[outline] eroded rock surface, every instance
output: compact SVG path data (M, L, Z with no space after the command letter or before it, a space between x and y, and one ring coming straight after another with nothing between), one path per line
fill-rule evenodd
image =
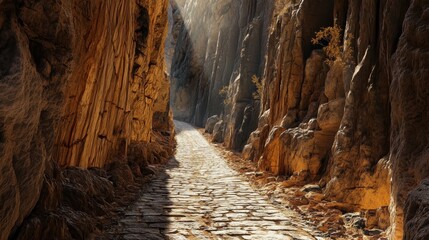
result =
M92 220L85 213L96 211L98 216L103 213L114 187L113 172L107 174L102 172L84 170L93 167L104 168L119 159L126 169L128 150L138 147L142 158L136 164L144 168L150 162L158 162L172 154L173 132L172 117L169 111L169 82L164 72L164 42L166 34L167 12L167 1L53 1L49 0L35 1L26 0L18 1L0 1L0 169L0 200L0 239L7 239L14 231L17 238L37 233L46 235L33 235L42 238L84 238L88 232L94 230L92 224L87 224L89 229L78 229ZM136 180L129 170L122 168L116 172L131 176L122 180L126 184L131 184ZM89 204L78 208L71 199ZM62 169L72 166L82 168L76 171ZM22 227L18 228L32 211L32 216ZM86 184L95 184L99 185L89 188Z
M391 218L396 233L395 237L400 239L403 225L407 226L405 236L409 239L424 239L425 232L424 227L426 223L422 217L419 222L414 221L422 215L409 207L405 213L404 206L409 192L415 188L422 180L428 177L427 150L428 143L427 136L428 130L427 126L428 113L427 109L429 98L427 93L428 60L427 56L428 40L428 32L426 28L428 21L429 2L421 1L412 1L405 17L403 31L398 43L397 49L393 56L393 60L391 64L392 76L390 100L392 109L390 162L393 166L392 181L393 200L391 204L392 209ZM414 190L410 197L408 206L422 207L425 201L424 194L417 194ZM412 228L410 224L417 224L416 228ZM425 183L420 189L425 189ZM403 219L404 213L407 219Z

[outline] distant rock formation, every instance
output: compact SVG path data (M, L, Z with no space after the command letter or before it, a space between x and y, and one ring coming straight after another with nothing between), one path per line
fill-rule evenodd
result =
M255 100L253 96L256 87L251 80L254 75L258 77L262 76L265 62L266 43L274 1L251 1L247 0L231 1L192 1L188 0L180 12L175 11L176 15L180 13L182 17L175 17L175 25L180 27L172 63L171 74L172 91L171 100L175 118L194 123L198 126L204 126L207 119L214 115L222 116L225 120L224 139L228 146L235 149L242 149L251 132L256 128L259 111L259 100ZM220 94L220 90L224 90L225 94Z

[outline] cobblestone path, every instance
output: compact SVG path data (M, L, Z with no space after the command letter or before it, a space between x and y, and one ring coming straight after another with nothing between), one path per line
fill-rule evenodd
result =
M171 160L164 173L151 182L144 190L141 198L132 206L127 209L125 215L114 228L107 231L105 238L110 239L252 239L263 240L280 239L284 240L293 239L323 239L314 237L310 234L311 230L301 223L298 214L292 211L288 212L278 209L267 201L256 191L236 172L228 167L225 161L197 130L187 124L176 121L178 148L176 158Z

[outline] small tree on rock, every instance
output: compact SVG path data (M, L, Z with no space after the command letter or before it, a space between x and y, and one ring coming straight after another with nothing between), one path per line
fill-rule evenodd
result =
M323 28L318 32L316 32L316 36L312 39L312 43L316 45L316 44L324 46L323 50L327 57L327 63L331 66L334 62L338 62L344 64L348 63L352 61L353 55L352 57L353 52L351 48L351 40L354 36L350 35L348 37L342 45L343 40L341 27L334 23L334 26ZM349 51L345 51L346 48Z
M260 78L255 75L253 75L251 81L252 79L252 83L256 86L256 92L253 93L253 99L256 100L260 100L262 96L263 90L263 83Z

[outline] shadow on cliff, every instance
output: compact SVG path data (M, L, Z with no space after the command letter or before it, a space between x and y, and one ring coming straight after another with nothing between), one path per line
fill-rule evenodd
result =
M210 117L219 116L217 142L224 142L228 148L241 151L250 135L257 127L257 123L260 111L260 100L256 97L257 88L253 77L260 81L258 76L262 76L265 59L263 54L266 44L266 37L268 33L268 20L263 19L265 12L269 12L270 7L259 1L213 1L209 3L202 1L195 1L192 6L187 5L183 11L180 7L180 0L175 0L172 4L174 20L173 31L169 34L177 39L170 75L172 88L171 97L175 119L187 122L203 128Z
M205 72L205 64L213 64L206 61L205 57L206 51L207 34L204 34L205 29L203 22L199 23L192 23L192 26L187 26L184 21L185 15L182 11L180 1L171 0L173 19L171 36L176 41L170 74L171 78L171 103L175 119L194 124L199 127L203 126L208 116L222 113L222 100L220 96L210 96L210 90L212 83L209 82L209 73ZM217 98L218 104L208 104L210 99Z

